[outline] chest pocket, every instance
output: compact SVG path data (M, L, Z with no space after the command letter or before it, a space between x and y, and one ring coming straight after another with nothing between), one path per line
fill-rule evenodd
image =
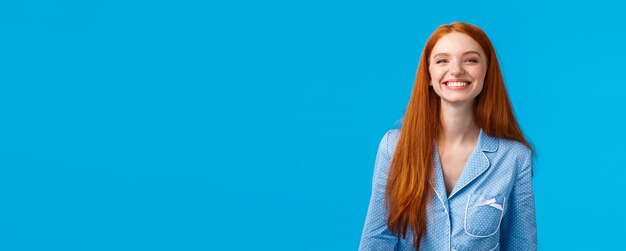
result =
M470 194L468 196L468 200L466 206L464 221L464 226L466 234L475 237L488 237L496 234L499 229L504 214L506 198L500 195L492 196L476 194Z

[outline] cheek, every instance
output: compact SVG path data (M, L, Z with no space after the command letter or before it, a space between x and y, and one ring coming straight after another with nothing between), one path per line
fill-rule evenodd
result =
M435 88L439 87L439 75L435 72L431 72L430 75L429 85L434 87Z
M433 68L429 68L429 73L431 78L431 82L437 82L441 79L442 73L442 72L439 68L439 70Z
M480 89L481 91L484 87L485 82L486 72L482 71L478 71L480 72L477 72L475 76L477 76L477 77L479 81L478 81L480 85Z
M482 82L484 81L486 74L486 69L481 67L482 68L477 68L473 70L471 74L476 80L480 80Z

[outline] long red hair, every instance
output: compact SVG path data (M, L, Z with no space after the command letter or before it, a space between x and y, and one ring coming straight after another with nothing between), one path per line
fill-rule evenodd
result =
M493 137L517 140L530 148L530 144L526 140L514 116L506 90L494 47L485 33L479 28L470 24L459 22L454 22L448 25L441 25L432 33L423 50L419 63L413 89L407 109L401 126L399 139L391 161L385 195L385 201L389 209L388 226L394 235L406 238L407 231L413 231L413 245L418 251L422 236L426 232L427 222L427 206L432 202L433 190L430 183L434 178L434 143L441 131L440 112L440 98L430 86L429 59L431 52L437 41L445 35L454 32L464 33L474 39L481 47L486 54L487 66L483 89L474 102L475 120L477 124L484 132Z

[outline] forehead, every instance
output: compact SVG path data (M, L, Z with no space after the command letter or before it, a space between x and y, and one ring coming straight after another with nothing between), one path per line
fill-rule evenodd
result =
M440 53L445 53L454 55L456 54L460 55L467 51L476 51L483 55L485 54L482 49L478 43L473 39L469 36L463 33L457 32L453 32L443 36L443 37L439 39L433 48L431 54L433 56Z

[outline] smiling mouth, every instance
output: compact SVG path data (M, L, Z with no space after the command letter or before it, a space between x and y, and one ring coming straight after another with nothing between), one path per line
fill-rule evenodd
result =
M463 87L471 84L471 82L461 81L445 81L447 82L443 82L443 84L449 87Z

